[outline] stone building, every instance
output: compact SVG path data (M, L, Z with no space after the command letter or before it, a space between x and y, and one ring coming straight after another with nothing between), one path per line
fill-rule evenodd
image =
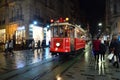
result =
M109 29L110 27L110 33L113 34L118 34L120 31L120 0L106 0L106 24Z
M77 20L74 18L79 18L79 16L81 15L77 16L79 13L76 12L79 11L79 6L78 6L77 0L71 1L73 0L0 0L0 43L5 43L7 39L8 40L13 39L15 44L18 44L18 46L22 44L22 42L24 42L28 45L33 38L36 41L40 40L41 41L46 38L47 33L46 31L48 30L44 29L50 23L50 19L55 19L55 20L61 17L66 18L64 17L69 17L71 21ZM77 4L73 4L76 3L77 3Z

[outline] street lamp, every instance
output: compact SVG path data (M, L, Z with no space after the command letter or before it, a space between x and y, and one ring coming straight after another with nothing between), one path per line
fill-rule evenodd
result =
M101 28L102 30L102 23L100 23L102 22L98 23L98 32L97 36L101 36L100 35L102 31Z
M102 24L103 23L98 23L98 27L99 25L101 28Z
M33 23L34 25L38 25L36 24L39 22L35 21Z
M47 29L48 28L51 26L47 25Z

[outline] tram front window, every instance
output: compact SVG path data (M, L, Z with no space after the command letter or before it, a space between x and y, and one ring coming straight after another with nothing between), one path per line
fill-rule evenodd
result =
M54 26L52 32L53 30L53 37L64 37L62 38L66 37L70 37L70 31L68 27L67 30L65 26Z

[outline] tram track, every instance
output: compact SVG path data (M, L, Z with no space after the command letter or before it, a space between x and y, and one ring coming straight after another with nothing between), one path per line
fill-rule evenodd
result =
M59 60L59 58L55 57L57 58L53 58L50 60L45 61L41 63L38 63L40 62L33 64L35 65L30 65L20 69L14 70L5 74L1 75L0 76L0 80L44 80L40 78L43 78L53 72L55 72L56 74L56 71L63 67L65 68L59 72L57 73L60 74L61 75L74 64L76 60L72 59L67 61L68 60L64 61L66 60ZM56 80L55 76L54 78L53 76L54 79L52 80ZM71 64L66 66L65 67L66 64ZM26 77L20 77L22 76L28 76ZM72 61L74 62L71 62Z
M46 61L44 61L40 63L39 62L34 64L35 65L32 64L28 66L24 67L20 69L16 69L12 71L5 73L1 75L0 76L0 80L11 80L11 79L16 77L17 76L22 75L20 74L24 74L34 69L36 69L40 67L42 65L47 65L45 64L56 62L56 59L57 58L54 58ZM57 64L58 63L56 63L56 64Z
M41 74L38 75L34 78L31 80L37 80L41 77L45 76L47 73L51 72L58 67L64 63L65 62L60 62L60 63L52 67L51 69L47 70Z
M55 73L56 71L63 67L64 67L64 69L57 73L56 76L52 77L54 76L50 77L54 79L49 79L51 80L57 80L56 77L58 74L60 76L64 73L76 63L78 59L78 57L76 55L77 58L75 58L66 62L61 62L63 63L56 65L58 66L54 66L51 70L47 71L42 74L37 75L36 77L31 80L49 80L47 79L44 78L47 76L51 76L49 74ZM66 64L70 64L66 66L65 67ZM81 55L80 54L80 56L81 56Z

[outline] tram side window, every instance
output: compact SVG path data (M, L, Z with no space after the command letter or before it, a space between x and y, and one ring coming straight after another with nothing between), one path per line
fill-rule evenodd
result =
M64 27L64 37L69 37L69 33L70 35L69 30L69 26L67 25L62 26Z
M66 30L65 31L65 37L70 37L70 30L68 29Z
M65 30L65 37L67 37L67 30Z
M70 37L73 38L74 38L74 28L71 28L70 31Z
M58 34L58 27L56 27L58 26L54 27L53 32L54 37L59 37Z
M53 28L51 26L51 37L55 36L54 35L53 32Z
M60 30L60 37L64 37L64 33L63 32L64 29L61 25Z
M77 38L81 38L81 34L80 30L77 30L76 34L77 32Z

